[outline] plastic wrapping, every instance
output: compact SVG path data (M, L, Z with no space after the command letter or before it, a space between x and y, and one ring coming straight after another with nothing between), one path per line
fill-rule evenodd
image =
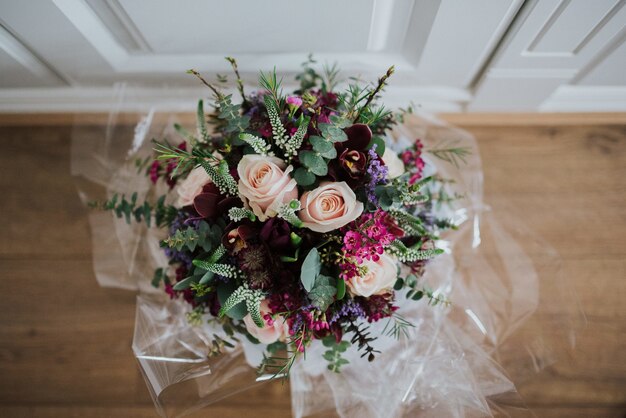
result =
M470 134L422 114L408 125L398 126L390 139L398 149L420 137L426 149L446 142L473 149L470 157L457 167L426 154L428 171L454 181L446 184L447 193L461 198L436 209L459 225L458 230L447 231L437 245L447 251L429 263L423 281L438 294L445 295L453 303L447 307L399 299L400 313L414 325L406 339L382 336L387 319L371 325L372 335L381 335L374 343L382 353L372 362L362 359L354 346L344 355L350 362L339 374L327 370L320 342L314 343L290 371L293 416L389 417L404 416L437 417L520 416L528 412L513 385L551 364L565 351L573 347L578 312L575 300L560 278L558 254L504 211L493 211L483 203L481 162L476 142ZM159 413L163 416L180 416L267 380L269 376L257 376L255 368L262 358L261 348L245 341L216 357L210 357L211 342L224 331L205 322L200 326L189 326L184 315L191 309L183 301L171 300L162 290L153 288L150 283L154 269L168 265L159 243L166 232L115 218L112 213L93 211L89 216L93 239L93 258L96 277L102 286L139 290L133 350ZM151 154L150 139L171 136L175 118L154 110L119 120L117 112L112 113L107 127L77 123L73 143L72 169L83 201L102 200L116 193L130 195L137 191L140 199L163 193L135 168L135 161ZM560 300L558 311L551 301Z

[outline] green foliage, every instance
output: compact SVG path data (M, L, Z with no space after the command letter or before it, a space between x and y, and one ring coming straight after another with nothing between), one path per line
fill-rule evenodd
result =
M302 164L309 169L310 172L318 176L325 176L328 172L328 165L326 160L318 153L314 151L304 150L306 151L301 151L299 157Z
M382 91L388 80L395 71L394 66L391 66L384 75L379 78L376 87L369 92L366 97L367 97L365 104L359 108L353 122L357 123L361 121L361 116L365 111L369 110L369 106L373 101L376 96ZM362 122L367 122L366 120Z
M292 225L298 228L302 227L303 223L296 214L297 211L301 209L300 203L298 199L294 199L289 202L280 206L277 211L277 216L283 219Z
M241 272L233 265L229 264L217 263L222 258L226 251L225 246L220 245L210 256L207 260L201 260L197 259L193 260L193 265L208 272L210 272L228 278L236 278L241 276Z
M435 148L426 150L431 154L436 157L453 165L458 168L461 162L467 164L466 157L471 154L471 149L468 147L462 147L454 146L459 142L454 140L452 141L445 141L441 143Z
M389 319L389 320L383 329L382 334L389 336L392 336L396 339L400 339L401 335L407 338L409 337L408 332L409 328L414 328L413 324L400 315L395 312Z
M202 248L206 251L210 250L212 244L211 240L210 227L206 221L200 221L197 231L194 227L187 227L183 229L178 229L174 234L163 240L163 244L170 248L174 248L179 251L186 247L188 250L193 252L198 246Z
M348 138L345 132L340 128L332 124L319 124L318 127L322 135L326 139L331 142L345 142Z
M239 133L244 131L248 128L250 120L249 116L241 114L241 104L232 104L232 95L219 97L216 101L217 117L225 123L224 131L227 133Z
M264 139L254 135L246 133L240 133L239 138L251 146L255 153L262 155L267 155L271 148L271 147Z
M160 283L162 282L166 283L166 284L170 282L169 278L163 268L157 268L154 273L151 283L153 287L158 288Z
M342 300L344 297L346 293L346 284L344 280L342 279L338 279L337 282L337 289L336 300Z
M313 305L320 309L321 311L325 311L333 302L337 293L336 280L337 279L319 274L315 280L314 286L308 294L308 296Z
M323 338L322 342L325 347L330 348L323 355L324 359L325 359L329 362L328 367L329 370L339 374L341 367L349 363L349 361L343 358L342 359L342 354L350 347L350 343L346 341L341 341L337 342L334 335L330 335Z
M312 136L308 138L313 148L313 150L321 156L328 159L333 159L337 157L337 153L333 143L323 137L317 136Z
M158 198L156 203L152 204L145 200L142 205L137 202L138 196L136 192L131 195L131 199L127 200L125 195L114 194L110 199L104 202L89 202L89 207L109 211L113 211L118 218L124 217L129 225L133 219L137 222L144 222L150 228L153 219L158 228L171 224L177 213L177 209L170 205L165 204L165 195Z
M313 289L316 279L320 272L321 268L321 263L319 255L317 248L313 247L309 252L305 258L302 265L301 270L301 281L305 290L309 292Z
M238 188L237 183L229 172L229 168L227 162L224 160L218 161L217 168L205 160L197 160L207 173L215 185L217 186L221 193L232 196L238 196Z
M287 135L286 130L283 125L277 105L269 95L264 96L264 103L265 103L268 116L272 130L272 137L276 145L283 149L286 143L289 139Z
M280 113L283 105L283 100L281 87L282 79L278 80L275 67L272 71L267 73L260 72L259 79L259 83L262 88L266 90L267 94L266 97L270 99L270 101L273 105L277 113ZM265 101L266 107L268 104L268 100Z
M412 215L404 210L395 208L391 208L388 212L396 221L399 227L404 231L406 235L413 236L423 236L427 234L427 231L423 224L422 220L417 217Z
M265 326L265 323L260 312L260 305L265 296L262 291L250 289L245 282L242 286L235 290L223 304L219 312L219 317L221 317L227 312L241 302L245 302L248 312L256 325L261 328Z
M204 315L204 308L200 306L199 306L195 308L190 312L186 313L186 318L188 323L193 326L198 326L202 325L203 320L202 319L203 313Z
M237 86L239 92L242 99L242 104L246 104L247 101L244 90L243 81L241 77L239 72L237 63L235 59L231 57L225 57L226 60L230 63L234 73L235 73Z
M376 338L371 336L369 332L369 326L356 324L354 322L350 322L350 323L345 330L345 334L352 333L354 334L351 339L351 344L357 344L357 349L362 352L361 357L367 356L368 361L374 361L376 353L380 353L380 351L375 349L371 344Z
M204 101L199 99L197 109L197 129L199 138L205 143L209 143L211 139L208 133L205 117L203 102Z
M284 145L284 153L288 161L291 161L292 157L296 155L302 144L303 140L307 133L308 126L310 121L310 117L303 117L301 116L297 130L291 137Z
M293 177L299 185L304 187L309 186L315 183L316 179L315 174L308 169L304 167L300 167L295 170Z
M229 209L228 215L231 221L238 222L246 218L253 222L256 220L256 216L251 210L244 208L232 207L234 208Z
M394 240L387 249L390 253L396 256L400 262L404 263L430 259L444 252L442 249L432 249L422 250L418 248L412 248L406 247L404 243L399 240Z

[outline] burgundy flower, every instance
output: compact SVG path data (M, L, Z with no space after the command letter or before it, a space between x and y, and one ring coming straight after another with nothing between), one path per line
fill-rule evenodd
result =
M366 172L367 159L364 153L356 150L345 149L342 153L339 158L339 162L344 171L353 179L362 179Z
M367 157L365 150L371 141L372 137L372 131L366 124L355 124L344 130L348 138L345 142L337 142L335 146L339 156L338 163L331 167L330 171L330 175L338 180L346 181L352 187L356 187L359 183L363 181L366 175L367 163Z
M270 248L280 252L291 249L291 242L290 237L291 229L289 225L285 220L275 217L273 217L266 221L261 230L260 235L260 239L266 243Z
M240 199L235 197L228 197L222 194L214 183L211 182L205 185L201 193L195 197L193 205L196 211L201 217L212 220L225 213L231 208L236 206L240 203Z
M257 235L257 232L254 228L247 224L243 224L229 230L223 235L222 240L224 247L228 249L231 254L235 254L248 247L249 241Z

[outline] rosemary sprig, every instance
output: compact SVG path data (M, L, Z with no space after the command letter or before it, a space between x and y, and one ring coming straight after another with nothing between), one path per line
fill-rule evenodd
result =
M383 76L378 79L378 83L375 89L371 91L367 97L367 100L363 106L359 110L356 116L353 121L353 123L358 123L360 117L362 113L371 103L374 99L377 94L384 88L389 77L393 74L395 70L394 66L391 66Z
M471 154L471 149L468 147L461 147L453 146L459 142L457 140L452 142L448 142L440 143L436 148L427 150L431 154L436 157L442 160L452 164L458 168L460 165L459 160L466 164L467 164L465 157Z

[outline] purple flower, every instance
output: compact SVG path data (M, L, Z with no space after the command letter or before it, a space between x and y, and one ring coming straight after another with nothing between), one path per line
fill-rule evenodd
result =
M369 176L369 181L366 185L366 192L369 200L375 204L377 204L378 200L375 193L376 186L380 184L387 184L388 168L381 161L380 157L376 153L377 144L374 144L368 152L368 154L370 161L369 165L367 169L367 173Z

